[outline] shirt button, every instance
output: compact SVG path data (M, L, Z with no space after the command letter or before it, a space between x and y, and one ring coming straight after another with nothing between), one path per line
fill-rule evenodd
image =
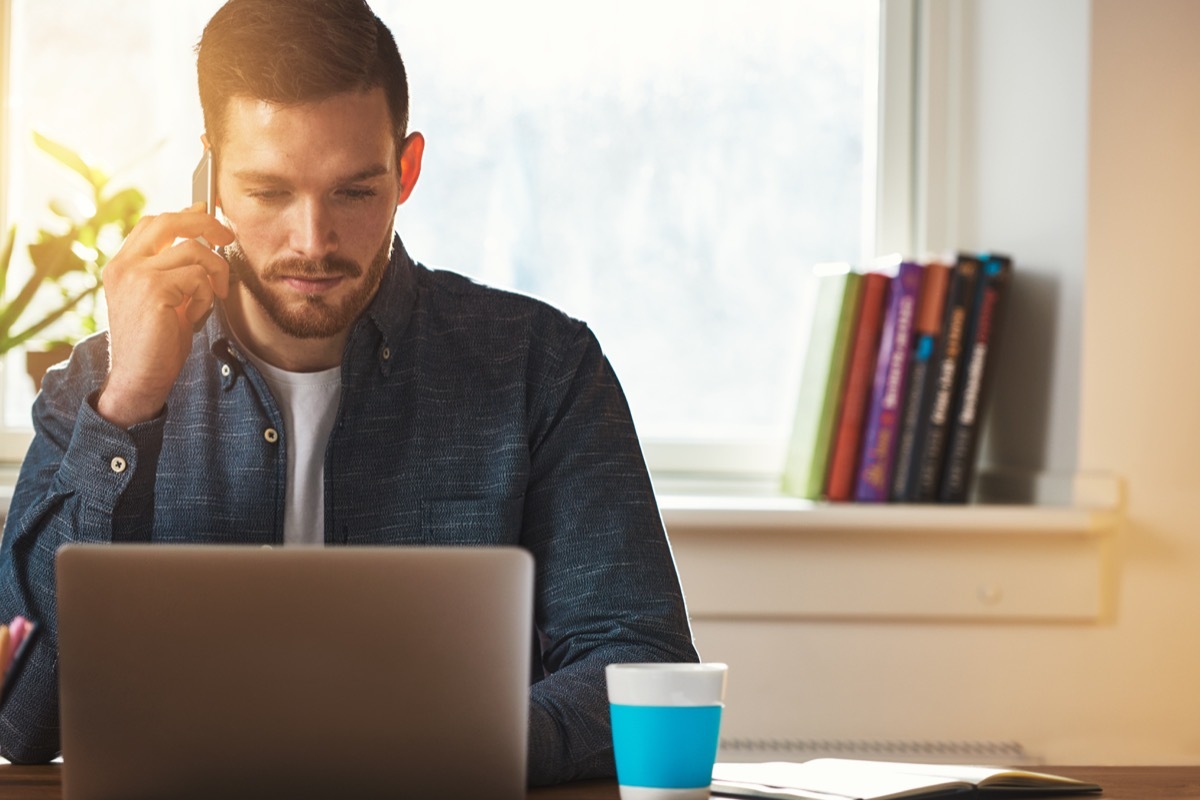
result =
M127 467L127 463L125 459L119 456L117 456L112 458L110 465L112 471L119 474L124 472Z
M386 360L390 359L391 352L389 347L383 346L381 354L383 359Z
M275 443L278 441L279 435L275 428L267 428L264 432L264 439L269 443Z
M230 366L227 364L223 364L221 367L220 372L223 377L229 377L232 371Z

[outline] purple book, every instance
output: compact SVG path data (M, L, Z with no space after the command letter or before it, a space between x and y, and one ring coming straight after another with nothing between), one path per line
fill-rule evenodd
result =
M900 264L896 279L891 282L886 308L870 404L867 414L860 467L855 492L855 500L867 502L884 502L889 499L891 476L902 416L917 301L924 269L920 264L906 261Z

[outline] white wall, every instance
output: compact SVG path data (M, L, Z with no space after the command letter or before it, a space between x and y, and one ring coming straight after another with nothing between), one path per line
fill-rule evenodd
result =
M1122 704L1121 720L1140 728L1156 724L1165 747L1200 760L1200 544L1200 415L1200 369L1194 346L1200 294L1200 58L1200 4L1189 0L1096 0L1093 19L1091 136L1082 383L1080 463L1084 468L1113 465L1129 482L1128 524L1122 535L1121 593L1111 672L1125 682L1111 688Z
M1078 443L1079 370L1087 179L1089 8L1087 0L977 0L961 3L967 45L962 50L962 135L958 219L958 248L996 250L1013 254L1019 274L1012 291L995 375L984 454L985 462L1008 468L1062 474L1076 471Z
M1194 344L1200 286L1200 47L1200 4L1189 0L969 0L970 66L963 72L974 98L965 121L960 219L964 245L1010 250L1018 259L1020 287L1006 333L1006 388L994 397L1009 437L993 438L992 455L1017 467L1114 472L1128 480L1128 520L1117 533L1111 617L1088 623L697 620L696 636L704 658L731 663L725 736L758 738L1016 741L1043 763L1200 763L1200 413L1200 378ZM1019 430L1024 416L1046 443L1037 447ZM1011 358L1014 350L1041 355L1029 361Z

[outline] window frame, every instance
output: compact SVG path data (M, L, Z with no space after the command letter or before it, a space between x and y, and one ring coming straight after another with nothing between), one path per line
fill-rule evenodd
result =
M862 237L862 253L913 252L913 245L928 238L915 235L921 199L928 193L929 175L916 170L921 146L930 143L918 131L917 118L928 110L918 102L929 95L919 93L920 67L917 44L919 26L928 26L929 8L939 0L876 0L877 25L866 35L878 37L878 60L868 63L868 81L873 81L879 95L876 104L866 103L864 122L864 209L874 209L865 216ZM786 450L786 440L684 440L643 437L642 444L647 463L656 480L677 482L772 485L777 481ZM33 437L31 430L0 427L0 464L18 464L23 458ZM8 160L11 144L8 115L0 116L0 229L7 230ZM12 0L0 0L0 52L11 53ZM7 59L0 59L0 97L10 98L11 71ZM936 20L946 19L953 0L940 0ZM0 371L0 392L5 378Z

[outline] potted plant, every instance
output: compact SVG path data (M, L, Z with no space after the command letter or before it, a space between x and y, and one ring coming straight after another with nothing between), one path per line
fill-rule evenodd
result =
M41 377L49 366L66 358L75 342L97 329L96 308L101 286L101 270L140 217L145 204L145 196L135 188L112 189L109 174L89 164L73 150L34 132L37 146L86 181L91 197L86 209L76 209L56 199L48 205L59 221L52 228L42 228L27 249L32 272L14 294L8 285L17 235L15 225L11 227L0 257L0 356L21 345L27 345L27 366L36 387L40 389ZM40 351L28 346L35 342L45 345Z

